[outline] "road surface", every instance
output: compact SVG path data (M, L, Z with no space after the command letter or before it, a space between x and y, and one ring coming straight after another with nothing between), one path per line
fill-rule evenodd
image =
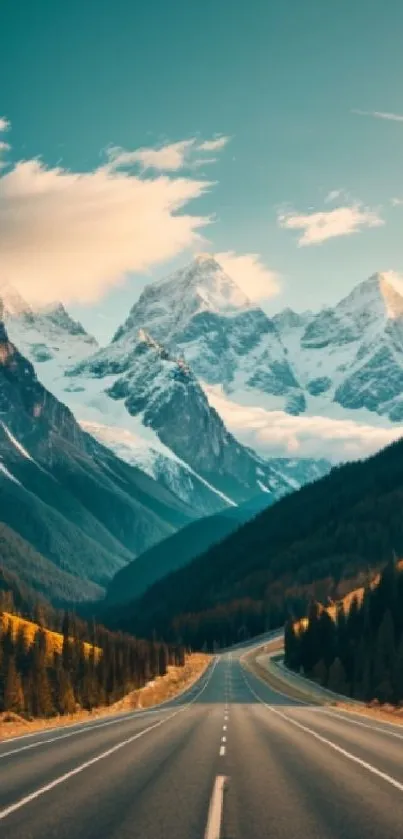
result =
M197 684L181 696L160 708L117 718L98 719L93 723L44 732L0 743L0 835L6 839L219 839L396 839L403 835L403 728L353 716L332 709L306 706L276 693L242 667L243 649L218 656Z

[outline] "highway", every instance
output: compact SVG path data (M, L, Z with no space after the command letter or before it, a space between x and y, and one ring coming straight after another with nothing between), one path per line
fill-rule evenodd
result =
M397 839L403 835L403 728L321 707L304 705L277 693L242 666L243 649L219 655L199 681L185 693L160 708L113 718L102 718L89 723L0 742L0 834L3 839L264 839Z

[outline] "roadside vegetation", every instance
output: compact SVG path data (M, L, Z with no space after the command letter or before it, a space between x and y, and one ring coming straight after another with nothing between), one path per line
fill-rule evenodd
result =
M93 622L85 622L69 611L59 612L50 606L37 606L30 615L27 605L23 615L14 613L15 605L12 592L1 591L0 596L0 712L19 715L26 719L47 718L73 714L82 710L92 712L94 708L111 706L133 691L138 691L151 681L166 675L170 667L183 668L185 664L185 648L180 644L169 644L155 640L143 640L121 633L114 633Z
M285 663L290 669L304 674L330 690L366 702L376 701L397 706L403 705L403 571L400 564L390 561L385 567L375 584L366 586L362 593L350 598L348 609L343 601L327 609L312 600L306 621L288 620L285 629Z

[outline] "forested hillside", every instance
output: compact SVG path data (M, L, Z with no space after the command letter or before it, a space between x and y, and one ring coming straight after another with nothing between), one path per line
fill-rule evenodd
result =
M354 598L347 615L342 602L338 606L335 617L331 617L326 609L320 610L316 602L311 602L307 622L296 627L291 619L287 622L285 634L285 662L291 669L300 670L330 689L367 702L375 698L383 702L399 703L403 701L403 572L392 560L385 568L377 585L372 588L368 586L360 603Z
M367 572L380 568L394 554L403 554L403 442L399 441L368 460L344 465L334 469L329 475L281 500L220 544L195 560L191 564L154 585L140 600L109 614L110 625L150 634L154 632L171 640L179 638L195 647L227 643L281 624L289 613L303 615L312 596L325 602L328 595L334 600L361 581Z
M130 691L141 688L153 677L165 675L169 664L184 665L184 650L182 646L135 639L131 636L109 632L102 626L80 620L74 614L57 612L44 601L32 607L22 591L19 595L19 605L24 617L18 617L10 610L16 610L15 595L16 586L12 587L3 576L0 591L0 711L10 711L32 718L44 718L113 703Z

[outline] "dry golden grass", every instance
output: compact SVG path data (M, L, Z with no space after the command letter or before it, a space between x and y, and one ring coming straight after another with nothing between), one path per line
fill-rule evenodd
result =
M22 627L29 647L33 644L39 626L35 623L8 612L3 612L0 616L0 620L2 631L6 631L11 624L13 636L15 638ZM62 634L52 631L48 629L44 629L47 647L46 651L49 658L55 653L61 653L63 645L63 638ZM91 645L85 642L84 647L88 657L91 650ZM94 652L97 657L100 653L100 648L96 647Z
M49 719L38 719L28 721L16 714L8 712L0 713L0 740L37 731L75 724L136 709L140 710L165 701L176 696L189 687L200 677L210 662L210 656L203 654L192 654L186 658L184 668L170 667L166 676L158 678L141 689L130 693L122 699L112 705L97 708L90 712L82 710L70 715L53 717Z
M155 680L139 690L129 694L118 703L116 703L115 708L119 705L119 710L129 710L135 708L141 709L156 705L169 699L174 697L190 686L205 670L210 660L210 656L202 653L195 653L187 656L184 667L169 666L166 676L155 678Z
M365 589L363 585L350 591L343 597L339 600L327 606L323 606L323 604L318 603L320 611L327 611L334 621L336 616L338 606L342 603L347 615L354 599L358 601L359 604L361 604L364 594ZM298 631L305 629L308 625L308 620L306 617L294 623L294 628ZM375 588L380 579L380 574L378 573L374 575L370 585L371 588ZM397 563L397 568L402 571L403 568L403 560L399 560Z

